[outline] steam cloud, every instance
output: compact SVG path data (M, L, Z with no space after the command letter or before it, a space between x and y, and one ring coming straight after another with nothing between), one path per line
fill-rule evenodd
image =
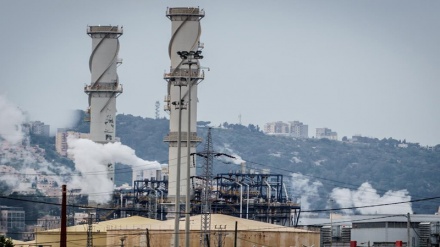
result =
M41 180L49 181L53 185L63 183L60 177L54 176L55 172L62 173L69 173L71 171L62 166L47 161L44 157L44 151L38 147L30 146L28 133L23 129L23 125L27 122L25 114L4 96L0 94L0 181L6 185L4 193L16 192L23 193L30 193L41 188L37 183L37 188L32 188L32 183ZM52 189L46 186L44 189L48 191Z
M344 188L335 188L332 190L331 197L341 208L350 207L359 207L378 204L385 204L406 201L410 201L411 197L406 189L397 191L388 191L381 197L374 188L367 182L365 182L356 190L352 190ZM404 203L400 204L396 204L376 207L359 208L354 210L345 210L346 213L354 213L356 211L362 214L400 214L413 213L411 206L411 203Z
M118 142L115 143L99 144L87 139L78 139L72 136L67 137L68 147L68 154L74 159L76 170L81 173L81 176L74 176L70 186L82 189L82 193L89 194L89 199L99 203L103 203L108 202L113 191L113 183L107 177L106 166L110 163L121 163L138 168L142 167L145 169L161 169L160 163L156 162L146 161L136 156L133 149Z
M22 111L6 99L6 97L0 94L0 137L8 142L13 145L20 143L23 138L22 125L25 121L25 117Z
M228 157L224 156L220 156L220 159L224 160L226 162L230 162L237 165L242 165L240 164L245 163L245 160L244 160L237 154L232 150L228 144L224 144L224 147L220 148L221 150L221 152L227 153L227 154L232 156L236 158L234 159L232 159Z
M302 209L307 210L311 209L311 204L319 198L319 190L321 186L322 188L322 183L319 181L310 181L310 179L300 173L292 173L292 188L297 194L301 196L300 200Z

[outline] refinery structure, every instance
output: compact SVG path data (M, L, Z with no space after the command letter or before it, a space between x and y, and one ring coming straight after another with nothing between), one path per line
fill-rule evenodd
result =
M160 170L153 170L149 175L141 172L141 176L134 176L132 189L114 191L112 209L97 213L97 218L104 220L136 215L162 221L174 219L175 223L174 236L174 245L178 246L179 225L179 221L186 220L185 231L188 236L190 217L200 215L200 242L202 246L209 246L212 214L223 214L241 218L286 226L296 226L301 209L299 204L292 202L288 195L285 178L281 174L259 173L247 169L243 162L241 170L231 173L213 174L213 158L223 155L230 159L234 159L232 155L217 153L213 149L210 130L204 141L204 150L197 153L196 146L203 141L197 134L197 90L199 83L204 80L204 71L200 64L204 45L200 42L201 32L201 21L205 14L202 8L167 8L166 15L171 22L171 36L168 48L171 68L164 75L166 90L164 111L169 112L169 133L163 138L169 147L168 169L164 172ZM123 92L116 70L121 61L118 57L119 45L119 37L123 34L121 26L88 26L87 33L92 39L92 51L89 63L91 75L91 83L83 88L89 99L88 116L86 120L90 122L90 140L103 144L116 141L116 98ZM115 164L104 164L109 180L114 181ZM196 174L196 157L202 166L202 174ZM187 236L186 247L190 243Z
M140 180L133 180L133 190L119 191L115 192L113 204L118 207L117 214L123 216L127 212L160 220L164 220L188 215L186 205L189 197L189 215L216 213L221 213L243 218L290 226L296 225L300 212L300 204L293 203L285 186L286 182L281 174L260 173L246 169L244 164L240 170L233 173L212 174L213 157L221 155L213 150L210 132L206 138L203 152L196 153L196 144L202 142L202 138L197 136L197 86L204 78L204 72L200 64L203 45L200 41L201 31L200 21L204 16L204 10L197 8L168 8L166 14L171 22L171 37L168 49L171 64L170 69L164 76L167 90L164 110L170 113L170 130L163 140L169 144L169 154L168 175L158 170ZM122 33L122 28L117 26L90 26L88 32L94 42L90 62L92 77L92 84L85 87L85 91L89 95L90 111L90 138L96 142L103 143L115 141L115 126L116 98L122 91L122 87L119 83L116 68L118 63L119 37ZM196 174L196 156L202 165L203 174ZM109 177L114 177L114 170L108 169Z

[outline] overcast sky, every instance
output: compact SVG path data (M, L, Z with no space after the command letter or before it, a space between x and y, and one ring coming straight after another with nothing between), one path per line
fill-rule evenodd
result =
M88 108L87 96L83 91L84 85L90 83L88 64L92 40L86 33L86 25L122 25L125 33L120 37L121 49L119 54L124 63L117 70L124 89L117 102L118 113L154 118L156 100L161 102L160 116L167 114L162 109L167 87L162 75L170 66L167 49L171 33L171 22L165 16L166 7L201 6L207 15L202 20L202 41L204 45L202 65L210 68L199 88L198 120L211 121L217 125L223 122L238 123L240 113L243 124L258 124L261 128L266 122L299 120L309 125L309 136L315 136L315 128L327 127L338 133L339 139L357 134L380 138L389 137L429 145L440 144L440 0L415 1L398 0L344 1L256 1L118 1L106 0L46 1L0 0L1 45L0 68L0 93L29 114L32 120L40 120L52 125L51 129L61 126L69 110Z

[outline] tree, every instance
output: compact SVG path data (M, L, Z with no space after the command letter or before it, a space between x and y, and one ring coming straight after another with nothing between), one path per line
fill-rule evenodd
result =
M13 247L14 245L11 239L9 238L5 238L5 236L0 236L0 247Z
M208 127L209 124L211 124L211 121L197 121L197 125L203 127Z

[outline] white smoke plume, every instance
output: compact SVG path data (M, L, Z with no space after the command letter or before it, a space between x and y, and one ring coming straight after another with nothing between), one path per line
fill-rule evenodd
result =
M341 208L350 207L360 207L379 204L385 204L410 201L411 197L406 189L397 191L388 191L381 196L377 192L368 182L364 182L357 190L352 190L345 188L335 188L332 190L331 197ZM404 203L400 204L395 204L383 206L352 209L344 210L345 213L353 213L358 212L362 214L400 214L413 213L411 203Z
M224 144L224 147L220 148L221 150L218 151L225 153L234 157L236 158L231 158L224 156L220 156L219 159L223 160L226 162L230 162L237 165L242 165L240 164L247 162L244 160L230 148L229 144Z
M29 131L26 117L23 111L16 106L3 95L0 95L0 181L7 185L8 191L3 192L8 193L14 191L22 193L32 193L38 190L47 192L52 189L48 184L53 185L55 190L57 185L61 183L61 178L54 176L54 171L65 171L64 167L51 163L44 158L44 150L36 146L31 146L30 143ZM44 188L38 186L42 184L36 182L44 180L46 184ZM37 187L32 187L32 183L36 183Z
M9 187L14 188L18 187L20 184L20 182L18 178L17 177L18 172L15 168L3 165L0 165L0 172L1 176L0 177L0 181L5 182Z
M82 175L77 176L73 176L70 186L74 188L80 188L84 194L89 194L89 199L98 203L104 203L108 202L113 191L113 183L107 177L107 164L112 163L122 163L137 168L142 167L146 169L161 169L160 163L156 162L146 161L136 156L133 149L118 142L115 143L99 144L87 139L78 139L72 136L67 137L68 149L68 154L73 158L76 170Z
M291 174L292 178L292 188L295 193L296 196L299 197L302 209L307 210L311 209L311 206L313 202L318 200L319 198L319 194L318 192L320 188L323 184L319 181L312 181L307 177L300 173L293 173Z
M20 143L23 138L22 125L25 120L25 116L22 111L13 104L4 96L0 94L0 137L8 142L13 145Z

